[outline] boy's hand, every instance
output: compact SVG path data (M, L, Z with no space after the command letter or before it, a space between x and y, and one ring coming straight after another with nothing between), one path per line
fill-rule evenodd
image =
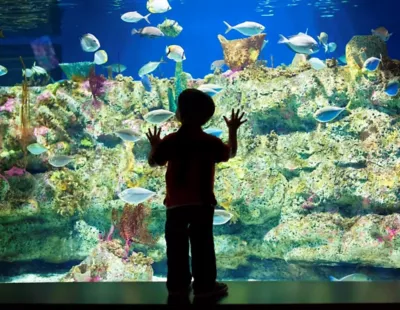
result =
M224 115L224 119L227 125L230 130L237 130L243 123L247 122L247 119L243 120L242 119L245 113L243 111L239 118L239 116L240 111L239 108L236 114L235 113L233 108L232 111L231 119L229 121Z
M148 131L149 132L145 134L150 142L151 146L156 146L161 140L160 136L161 132L161 127L158 131L157 129L157 126L154 126L154 132L153 134L150 128Z

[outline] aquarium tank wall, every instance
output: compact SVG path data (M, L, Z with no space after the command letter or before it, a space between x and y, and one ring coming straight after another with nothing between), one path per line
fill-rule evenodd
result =
M400 98L399 94L400 62L399 3L387 0L168 0L33 0L29 1L1 0L0 8L0 282L65 282L162 281L166 278L165 215L165 167L151 168L147 162L150 146L145 133L155 125L162 129L162 137L180 128L175 115L179 93L188 88L197 88L213 97L216 107L215 115L203 130L227 142L228 135L223 116L229 116L233 108L244 111L248 120L239 130L239 146L237 157L216 166L215 194L219 204L213 221L219 280L298 281L375 281L400 279Z

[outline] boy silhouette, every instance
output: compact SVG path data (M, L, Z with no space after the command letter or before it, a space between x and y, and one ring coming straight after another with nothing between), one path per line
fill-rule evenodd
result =
M195 297L220 297L227 294L228 289L226 284L216 282L217 274L213 235L213 222L214 210L217 203L213 192L214 184L215 163L225 162L236 155L237 149L237 129L248 120L242 120L244 112L239 116L239 111L232 110L231 120L224 118L229 130L229 144L225 144L217 137L207 134L202 130L202 126L210 120L215 111L215 104L210 96L196 89L187 89L179 95L176 116L182 125L177 132L168 135L161 140L160 136L161 132L155 125L153 133L150 128L146 135L150 142L152 147L148 160L151 167L162 166L168 163L166 175L166 196L163 204L167 207L167 216L165 230L168 272L167 277L167 288L170 295L186 295L190 292L192 275L194 279L193 288ZM190 268L189 255L189 240L191 245L192 261L192 274Z

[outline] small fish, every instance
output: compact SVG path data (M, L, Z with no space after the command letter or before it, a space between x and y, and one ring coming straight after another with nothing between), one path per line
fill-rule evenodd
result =
M338 117L341 113L347 109L346 107L344 108L342 108L330 106L318 110L314 115L314 118L318 121L322 123L326 123L332 121Z
M302 33L298 33L300 34L292 36L288 39L282 35L280 35L281 38L278 43L281 44L285 44L293 51L297 53L302 54L308 55L316 53L319 51L319 47L317 42L310 36L306 34Z
M148 76L149 75L145 75L141 78L141 82L143 86L147 92L151 92L152 91L152 87L151 82Z
M399 83L397 80L396 82L392 82L388 84L385 90L385 92L388 96L393 97L397 96L399 92Z
M100 50L96 52L94 56L94 61L97 65L101 65L106 63L108 60L108 56L105 50Z
M346 55L343 55L338 58L338 59L341 64L346 65L347 65L347 60Z
M214 84L203 84L199 86L198 89L199 90L209 95L209 96L213 96L217 94L224 89L222 88L224 87Z
M220 129L216 128L208 128L203 131L206 133L212 135L219 138L222 134L224 132Z
M264 26L258 23L249 21L233 26L229 25L225 20L224 24L228 27L225 33L227 33L234 29L235 30L236 30L242 34L247 36L251 36L256 35L261 33L265 30Z
M371 57L367 59L364 63L363 68L367 70L368 71L372 72L377 70L381 62L382 55L381 58Z
M159 66L161 64L166 62L162 60L164 59L162 57L161 60L158 62L149 62L142 67L139 71L138 74L141 78L145 75L149 74L156 70Z
M80 40L81 46L84 52L93 52L97 51L100 47L100 43L98 39L92 34L88 34L90 33L83 35L81 39Z
M324 32L321 32L319 36L317 37L320 43L325 46L326 45L328 44L328 34Z
M139 13L136 11L132 12L128 12L122 15L121 18L124 22L131 23L136 23L144 19L148 24L150 24L149 17L151 14L151 13L145 16L143 16Z
M132 35L134 35L139 34L141 37L156 38L164 37L164 34L159 28L155 27L149 26L138 30L137 29L133 29L132 31Z
M177 45L171 45L166 47L166 54L168 58L177 62L181 62L185 60L186 60L186 58L184 50L181 46Z
M35 72L31 69L22 69L22 75L27 77L28 78L32 77L34 73Z
M0 76L3 76L7 74L8 72L7 68L1 65L0 66Z
M213 220L213 225L223 225L230 221L233 215L230 213L224 210L215 210Z
M325 48L325 52L327 52L331 53L335 52L337 48L337 44L333 42L332 42L328 44L326 50Z
M269 40L265 40L264 39L263 44L261 48L261 52L269 42Z
M159 110L155 110L150 112L145 115L144 114L144 119L148 122L155 125L160 124L165 122L171 118L175 115L174 113L166 110L160 109Z
M32 73L35 73L39 75L47 75L47 71L43 68L39 66L36 65L36 62L34 62L34 63L31 70L34 72Z
M155 195L156 193L146 189L137 187L135 188L130 188L125 190L118 195L120 199L129 204L138 204L143 202L149 199Z
M315 70L319 70L323 69L327 67L325 63L321 60L318 58L312 58L309 60L308 61L313 69Z
M75 159L71 156L61 155L57 155L52 157L49 159L50 166L51 165L58 168L61 167L63 167L67 165L73 161Z
M387 42L393 34L394 33L389 33L389 31L384 27L380 27L374 30L373 28L371 31L373 35L377 36L383 40L383 41Z
M168 2L168 0L148 0L146 6L149 12L153 13L154 14L160 13L164 13L172 9Z
M214 71L217 69L221 69L226 65L225 60L218 60L214 61L211 65L211 70Z
M140 140L141 138L140 134L130 129L123 129L115 132L116 135L120 138L125 141L132 142L136 142Z
M35 144L29 144L31 145L27 146L27 150L32 154L35 155L39 155L47 151L48 149L42 145L38 143L33 143Z
M362 282L369 281L368 275L360 274L355 273L344 277L340 279L335 278L335 277L331 276L328 278L332 281L345 282Z
M107 67L107 68L111 67L113 72L117 73L121 73L125 71L128 68L124 65L120 64L113 64Z

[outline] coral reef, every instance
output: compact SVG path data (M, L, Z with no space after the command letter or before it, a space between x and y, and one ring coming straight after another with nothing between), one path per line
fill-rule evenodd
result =
M176 37L182 32L183 28L183 27L179 25L177 21L168 19L167 19L162 23L157 26L157 28L158 28L162 31L165 36L172 37Z
M266 34L259 34L248 38L228 41L223 35L218 35L218 38L222 46L224 54L224 59L227 66L232 70L241 70L255 63L257 60L264 42Z
M79 62L75 63L59 63L60 67L70 81L72 79L75 77L83 78L84 79L88 77L91 69L92 68L94 67L94 63L90 62Z
M386 43L376 36L370 35L368 36L354 36L346 46L346 58L348 66L352 68L362 68L366 60L371 57L375 57L379 58L381 54L383 58L388 56Z
M144 121L143 115L156 109L176 109L176 95L187 87L197 87L203 83L212 83L223 86L223 90L214 97L217 112L207 126L221 129L224 142L229 136L222 116L230 114L232 108L245 110L248 121L239 131L239 150L235 158L216 167L215 193L220 206L234 215L228 224L215 228L215 241L219 268L224 275L232 277L237 269L249 270L249 278L319 279L344 264L366 268L399 268L400 196L400 133L399 122L400 96L389 97L385 92L387 82L400 79L399 61L388 58L382 42L369 37L353 38L348 47L348 66L338 66L335 60L327 61L328 68L316 71L298 57L293 65L270 68L238 55L231 63L232 67L253 63L240 71L227 75L216 72L198 80L190 80L179 64L174 79L152 79L155 91L145 92L140 82L121 75L110 81L90 74L88 66L85 80L63 81L44 87L26 89L19 86L0 89L0 261L22 261L38 259L50 262L85 261L72 269L64 281L109 281L151 279L151 263L165 263L164 220L165 168L149 168L146 157L151 147L145 137L133 144L123 141L114 134L117 130L128 129L144 133L153 126ZM117 195L125 189L137 186L158 193L152 199L137 206L126 205ZM362 71L356 55L366 44L365 57L382 53L382 64L373 76ZM330 106L348 108L332 122L321 124L314 117L315 111ZM52 167L47 160L55 154L73 156L74 162L63 168ZM30 143L39 143L49 150L37 156L23 150ZM161 125L164 135L175 131L179 125L175 118ZM21 138L21 124L27 124L31 134L25 143ZM114 229L118 231L121 241L110 239ZM94 92L101 105L93 107ZM134 251L144 253L128 255L131 244ZM265 36L247 38L254 43Z

